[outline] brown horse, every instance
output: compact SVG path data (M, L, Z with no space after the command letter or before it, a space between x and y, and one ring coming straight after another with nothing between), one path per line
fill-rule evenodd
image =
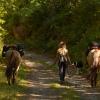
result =
M100 64L100 50L97 48L95 48L91 50L88 55L87 58L88 65L90 66L90 74L89 77L90 75L91 86L94 87L96 86L97 82L97 71L99 70Z
M14 48L12 48L9 46L6 47L5 45L5 47L6 49L3 48L2 54L5 54L6 65L7 65L5 74L7 78L8 83L10 86L11 83L14 84L16 80L16 75L18 71L21 61L21 56L19 52ZM9 50L9 48L10 48L10 49Z

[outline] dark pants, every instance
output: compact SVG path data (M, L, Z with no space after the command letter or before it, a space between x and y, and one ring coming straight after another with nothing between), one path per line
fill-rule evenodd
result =
M59 71L60 81L64 81L65 79L65 75L67 66L66 62L60 62L58 63L59 69Z

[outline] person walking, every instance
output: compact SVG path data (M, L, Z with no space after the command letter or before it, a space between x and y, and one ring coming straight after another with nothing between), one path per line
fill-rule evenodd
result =
M68 64L71 64L70 58L69 57L68 50L66 46L66 43L63 41L61 41L58 46L56 57L56 62L58 63L59 71L60 83L64 83L65 79L66 69L68 70L67 67L68 69ZM67 72L68 72L69 71L67 71Z

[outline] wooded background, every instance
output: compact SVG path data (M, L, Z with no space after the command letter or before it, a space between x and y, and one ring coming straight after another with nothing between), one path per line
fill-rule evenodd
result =
M58 45L59 41L64 40L68 43L67 44L70 54L73 60L74 59L84 59L85 57L85 51L87 48L88 43L95 40L99 42L100 40L100 0L0 0L0 36L3 43L14 43L15 39L18 42L24 42L24 44L28 46L26 47L34 51L35 50L40 51L46 53L54 54Z

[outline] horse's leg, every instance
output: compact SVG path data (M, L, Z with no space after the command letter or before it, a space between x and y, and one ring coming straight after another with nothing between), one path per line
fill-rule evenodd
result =
M90 79L91 87L93 87L93 77L91 72Z
M94 81L94 85L96 88L97 82L97 73L96 73Z
M91 75L91 87L96 87L97 79L97 69L96 68L92 68Z
M97 81L97 69L95 69L94 72L94 84L93 82L94 86L95 87L96 87Z
M93 82L94 84L94 77L93 68L91 68L90 79L91 87L95 86L94 85Z
M13 85L16 81L16 76L18 72L19 68L19 66L13 70L12 83Z
M9 68L8 66L7 66L5 74L7 78L8 85L11 85L10 81L11 79Z
M14 70L12 76L12 84L15 84L16 78L16 70Z
M10 77L7 77L8 85L11 85L10 81Z
M14 74L13 72L12 79L12 84L16 83L15 82Z

